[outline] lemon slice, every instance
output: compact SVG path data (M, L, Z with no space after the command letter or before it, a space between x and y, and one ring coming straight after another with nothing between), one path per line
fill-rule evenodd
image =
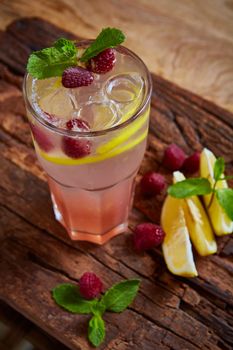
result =
M108 153L84 157L79 159L74 159L67 157L61 156L61 154L53 154L47 153L41 150L34 140L35 147L37 151L40 155L41 157L50 162L61 165L78 165L94 163L106 160L116 156L124 152L128 151L136 146L141 142L147 137L147 129L146 131L133 140L115 149Z
M200 255L204 256L208 255L213 254L217 251L217 246L212 229L205 211L200 200L197 196L192 196L192 197L184 199L184 210L185 218L191 240L197 251ZM181 172L177 171L173 173L174 182L178 182L186 179Z
M184 209L184 199L177 199L170 196L166 197L162 210L161 219L161 224L164 231L166 235L163 243L162 248L166 264L170 272L177 275L188 277L193 277L198 275L194 262L191 244L189 236L188 228L186 224Z
M148 118L149 118L150 108L148 108L144 114L127 126L121 130L119 134L115 137L114 136L111 140L104 144L99 146L97 149L97 153L100 154L106 153L110 151L122 143L126 141L131 137L138 131L139 131L141 127L145 124Z
M208 208L211 198L212 193L207 195L203 196L205 205L211 222L215 233L219 236L225 235L233 232L233 222L227 215L224 210L220 205L215 195L214 195L212 203ZM214 181L214 166L216 159L213 153L209 150L205 148L201 153L200 162L200 173L201 177L207 178L210 182L213 187ZM224 180L217 182L216 189L228 188L227 182Z

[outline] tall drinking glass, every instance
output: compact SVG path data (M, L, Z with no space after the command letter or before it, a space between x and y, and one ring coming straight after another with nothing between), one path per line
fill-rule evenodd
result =
M101 244L118 234L126 230L128 217L132 202L134 187L134 180L145 152L148 129L151 91L151 80L150 75L145 65L139 57L124 47L120 46L116 49L116 62L114 67L110 72L100 75L96 74L92 85L71 89L64 88L61 84L61 78L53 78L38 80L27 74L24 81L24 96L35 149L40 163L47 175L55 217L64 226L72 240L83 240ZM79 119L84 126L73 129L67 128L67 122ZM76 44L81 48L89 44L89 40Z

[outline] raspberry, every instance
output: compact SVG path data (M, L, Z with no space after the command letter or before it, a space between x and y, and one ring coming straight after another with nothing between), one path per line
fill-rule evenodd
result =
M31 130L34 138L38 145L43 151L48 152L52 150L54 146L53 145L48 136L37 126L30 123Z
M200 160L200 153L198 152L196 152L192 154L192 155L185 159L184 163L182 167L183 170L187 173L191 174L197 172L199 170Z
M91 152L91 142L87 140L73 139L75 138L67 137L63 137L62 142L62 149L63 151L68 157L76 159L84 157L90 154Z
M133 237L133 241L135 249L139 252L150 249L159 245L163 242L165 235L165 234L161 227L157 225L150 223L143 223L138 225L137 225L134 231Z
M142 193L148 196L152 196L161 193L162 191L165 187L165 180L164 176L158 173L152 172L147 172L143 177L140 184L141 186Z
M175 144L171 144L171 145L167 147L164 154L163 163L164 166L173 171L178 170L181 168L185 160L186 156L183 150Z
M88 131L90 129L89 124L85 121L81 119L76 118L74 119L69 120L66 124L67 129L77 131L81 130L80 131L84 130L83 131Z
M99 54L95 57L90 59L89 63L87 68L91 71L98 74L103 74L108 72L112 69L114 65L116 60L115 56L115 52L113 49L109 48Z
M70 67L64 70L62 77L62 85L67 88L73 88L90 85L93 82L94 78L93 74L89 71L81 67L76 66L78 67Z
M98 294L102 292L103 288L103 285L101 281L95 274L90 272L85 272L81 277L79 281L80 294L85 298L87 299L91 299L95 298Z

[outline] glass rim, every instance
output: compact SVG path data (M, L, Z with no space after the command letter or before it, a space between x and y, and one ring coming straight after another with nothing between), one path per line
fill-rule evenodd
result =
M62 135L69 136L91 137L100 136L122 129L138 118L142 114L146 108L149 101L151 97L152 91L152 80L151 75L147 67L143 61L139 56L129 49L124 46L120 45L117 47L125 51L141 63L144 69L146 74L146 78L148 85L148 87L144 94L143 99L137 109L130 118L123 122L111 127L102 130L88 131L81 131L67 130L52 124L48 121L43 118L35 109L29 100L26 87L27 85L27 79L30 73L25 73L23 81L23 94L25 101L26 107L39 123L43 125L53 131ZM84 39L77 43L79 45L93 41L94 40L90 40Z

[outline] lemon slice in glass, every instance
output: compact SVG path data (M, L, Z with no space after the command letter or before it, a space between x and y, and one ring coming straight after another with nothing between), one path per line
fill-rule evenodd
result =
M215 233L216 235L220 236L231 233L233 232L233 222L227 215L224 210L220 205L217 199L215 193L210 207L209 206L211 199L211 194L207 195L203 196L205 205L210 219ZM201 153L200 162L200 173L201 177L207 178L210 182L213 187L214 183L214 166L216 159L213 153L209 150L205 148ZM224 180L217 182L216 189L228 188L228 183Z
M197 196L192 196L192 197L184 199L184 210L185 218L191 240L195 248L200 255L205 256L210 254L214 254L217 250L217 246L211 226L207 215L200 200ZM173 173L173 179L175 183L186 179L181 172L177 171Z
M163 243L162 248L166 264L170 272L176 275L187 277L193 277L198 275L195 265L193 257L192 248L189 236L188 228L186 223L184 207L184 199L177 199L170 196L167 196L163 205L161 217L161 224L164 231L166 235Z
M34 143L37 151L41 157L50 162L61 165L78 165L94 163L103 161L114 157L121 154L122 153L130 150L135 147L147 137L147 130L140 135L136 138L128 143L124 144L119 147L114 149L110 152L109 152L102 154L98 154L77 159L75 159L63 156L60 152L59 154L53 153L47 153L41 150L35 141Z

